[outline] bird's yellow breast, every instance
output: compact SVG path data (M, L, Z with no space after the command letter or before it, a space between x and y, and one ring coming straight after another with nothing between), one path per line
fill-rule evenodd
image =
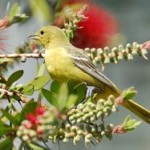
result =
M57 48L59 49L46 50L45 61L47 68L47 69L49 73L52 78L57 80L59 81L63 80L67 80L68 76L67 78L69 72L68 71L68 67L72 66L73 65L70 58L69 58L67 53L65 49L63 48Z
M83 71L74 65L73 61L69 56L66 49L62 48L59 48L55 49L50 49L46 50L45 61L47 68L48 72L52 78L53 79L61 82L66 81L68 81L70 79L77 82L83 82L81 81L87 82L88 85L92 85L99 84L96 79L92 77L88 74Z

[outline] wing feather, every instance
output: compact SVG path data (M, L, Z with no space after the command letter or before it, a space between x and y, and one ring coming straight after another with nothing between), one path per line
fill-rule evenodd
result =
M116 90L117 88L112 82L112 81L107 78L100 70L100 69L97 68L89 59L84 53L83 50L80 49L72 46L73 47L67 47L65 48L69 51L67 52L70 52L70 56L72 59L75 65L83 71L87 73L95 78L101 82L102 82L107 85L111 87L112 89Z

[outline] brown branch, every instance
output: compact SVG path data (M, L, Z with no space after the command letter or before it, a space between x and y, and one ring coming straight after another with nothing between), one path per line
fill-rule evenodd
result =
M45 54L43 53L27 53L19 54L13 53L15 54L0 54L0 58L14 58L12 59L16 58L20 58L22 60L20 61L25 61L27 57L28 58L44 58L45 56Z

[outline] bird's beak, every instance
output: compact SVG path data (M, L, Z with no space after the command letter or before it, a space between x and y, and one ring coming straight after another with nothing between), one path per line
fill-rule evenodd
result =
M31 35L27 38L35 40L39 40L40 39L38 35Z

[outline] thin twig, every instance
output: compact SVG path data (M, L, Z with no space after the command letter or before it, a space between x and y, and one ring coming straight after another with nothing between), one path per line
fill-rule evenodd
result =
M19 54L13 53L15 54L0 54L0 58L42 58L46 55L43 53L27 53Z

